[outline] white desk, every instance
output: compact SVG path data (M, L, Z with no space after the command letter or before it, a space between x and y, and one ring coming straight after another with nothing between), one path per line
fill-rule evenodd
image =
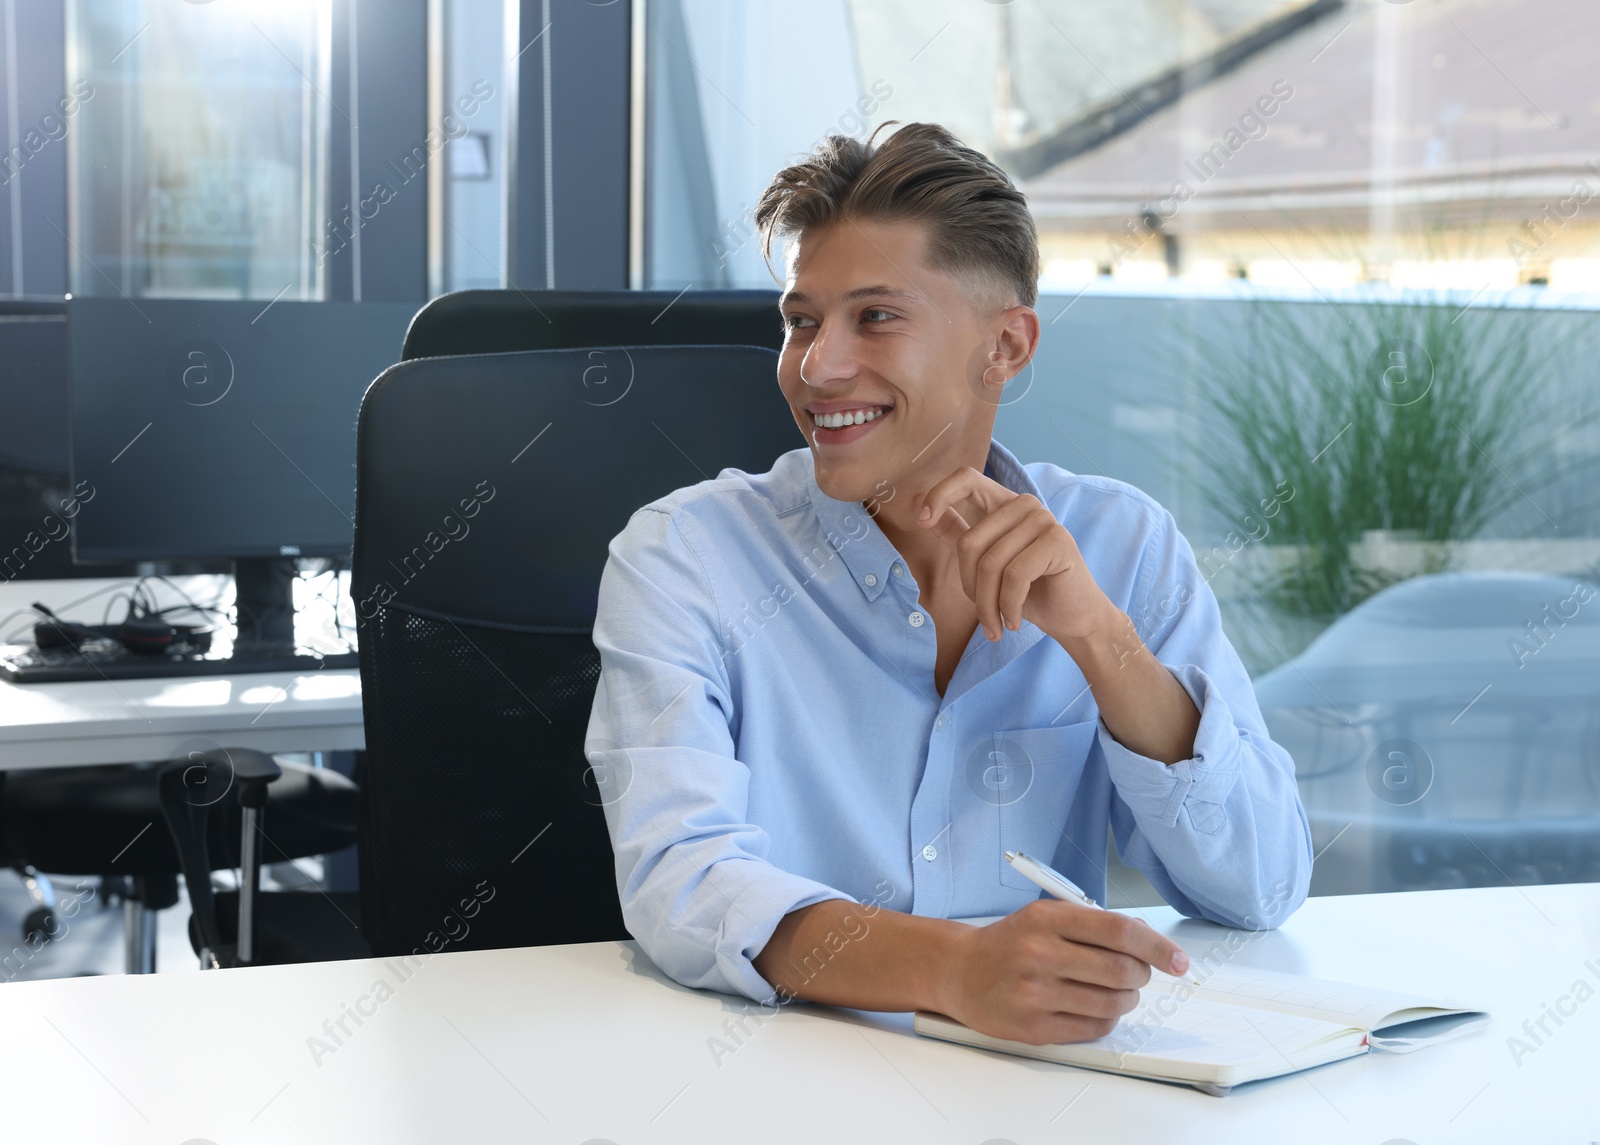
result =
M18 685L0 680L0 770L146 761L179 758L194 746L248 747L268 751L361 749L364 741L359 672L355 668L308 673L254 673L232 676L190 677Z
M154 761L175 758L196 747L248 747L266 751L345 750L365 747L358 669L353 668L305 673L271 673L17 685L0 680L0 770ZM39 600L54 608L114 581L20 581L0 585L0 614ZM217 578L179 578L185 587ZM95 604L92 616L104 608L104 602Z
M398 985L317 1064L307 1041L396 970L380 960L189 974L63 980L0 986L0 1065L8 1139L173 1144L197 1138L225 1145L269 1143L648 1142L953 1142L1351 1142L1584 1142L1600 1137L1600 996L1581 1003L1537 1050L1514 1065L1506 1038L1595 973L1585 960L1600 962L1600 884L1313 899L1279 931L1254 938L1235 956L1239 963L1460 996L1492 1010L1490 1030L1410 1055L1375 1054L1210 1097L1193 1090L972 1050L910 1035L907 1017L801 1006L750 1027L742 1046L716 1064L707 1039L730 1037L724 1023L754 1005L670 984L631 943L439 954ZM1159 909L1145 914L1196 953L1226 932ZM515 903L492 900L482 910L516 909Z

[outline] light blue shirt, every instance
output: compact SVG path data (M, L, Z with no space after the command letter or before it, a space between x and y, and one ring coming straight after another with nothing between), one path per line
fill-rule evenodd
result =
M1311 868L1310 835L1288 754L1268 737L1247 673L1222 630L1217 603L1171 515L1133 486L1040 463L1024 466L994 441L986 470L1007 489L1036 496L1072 534L1094 579L1188 692L1201 714L1193 758L1168 766L1122 747L1105 726L1079 667L1055 640L1027 621L993 644L975 630L942 697L935 686L936 634L909 568L861 504L836 500L819 490L809 449L786 452L766 474L731 469L640 508L610 544L593 635L602 666L584 750L604 800L624 921L644 951L675 981L771 1002L774 990L751 963L787 912L835 898L921 915L947 918L1010 914L1042 893L1001 858L1007 848L1044 859L1104 903L1108 825L1122 854L1183 914L1251 928L1276 925L1306 897Z

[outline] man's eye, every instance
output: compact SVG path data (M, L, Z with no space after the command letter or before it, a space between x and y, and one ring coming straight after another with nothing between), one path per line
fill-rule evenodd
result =
M870 322L880 322L896 317L893 313L886 310L873 308L863 312L863 318Z
M785 326L790 329L799 328L811 322L806 316L798 314L791 314L785 318Z

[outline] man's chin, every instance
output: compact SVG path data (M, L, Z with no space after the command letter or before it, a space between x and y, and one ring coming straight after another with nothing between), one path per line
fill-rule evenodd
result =
M889 476L888 467L856 464L836 464L816 467L817 485L824 494L838 501L864 503L884 503L894 495L895 484Z

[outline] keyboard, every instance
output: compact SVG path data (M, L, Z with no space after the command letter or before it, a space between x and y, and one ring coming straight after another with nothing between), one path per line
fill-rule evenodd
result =
M64 646L45 649L20 644L0 645L0 679L20 684L151 678L229 675L257 672L308 672L359 667L359 654L353 650L319 655L304 649L293 649L278 643L234 642L230 655L176 651L155 654L131 652L114 641L87 641L79 648Z

